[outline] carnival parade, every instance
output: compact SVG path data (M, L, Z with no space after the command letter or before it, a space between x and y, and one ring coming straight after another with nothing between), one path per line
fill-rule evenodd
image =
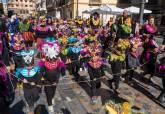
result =
M121 92L121 82L130 86L134 86L135 75L139 72L143 81L144 76L148 81L149 86L155 83L154 77L158 77L163 82L159 86L161 87L159 96L155 96L156 102L162 105L165 103L165 59L164 55L165 49L164 41L161 45L157 43L156 38L158 31L154 21L154 17L148 15L147 22L142 25L140 25L129 16L127 10L124 10L123 15L116 17L115 21L110 20L105 26L102 25L99 13L93 13L89 19L83 19L79 17L75 19L54 19L50 16L43 15L38 17L29 16L25 17L22 17L15 14L8 18L4 17L1 18L0 27L0 114L13 114L9 110L10 106L15 99L10 96L15 94L22 88L22 97L25 104L26 114L47 114L42 112L41 110L37 112L35 110L37 101L40 99L40 94L43 93L45 94L46 107L48 114L56 114L54 109L57 105L54 99L58 90L58 86L63 85L80 84L86 82L90 87L89 95L90 99L87 102L94 106L98 104L98 97L101 92L100 89L102 87L103 79L107 82L107 86L112 92L113 96L118 96L123 90ZM120 106L116 106L115 103L109 102L104 103L103 109L109 114L145 114L140 110L139 112L132 109L130 105L129 101L124 101ZM82 71L87 74L87 79L83 81ZM60 80L72 80L68 83L60 83ZM108 65L110 76L105 73ZM90 114L104 114L102 113L96 112ZM85 114L76 112L75 114ZM162 58L158 58L159 54Z

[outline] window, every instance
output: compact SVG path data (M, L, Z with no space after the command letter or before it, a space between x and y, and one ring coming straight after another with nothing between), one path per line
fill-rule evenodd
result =
M23 13L21 9L20 12L21 15Z
M157 5L158 4L158 0L149 0L148 3L148 4L153 5Z
M26 11L27 15L29 12L27 9Z
M28 7L28 5L25 5L25 7Z
M19 4L16 4L17 7L19 7Z
M27 2L27 0L24 1Z
M119 3L131 3L131 0L118 0Z
M161 20L161 24L164 25L165 25L165 16L162 16Z
M23 0L20 0L20 2L23 2Z
M29 0L29 2L33 2L33 0Z
M101 4L102 2L102 0L89 0L89 4L94 5Z
M24 15L26 13L24 9L23 12Z
M28 5L31 7L33 7L33 5Z

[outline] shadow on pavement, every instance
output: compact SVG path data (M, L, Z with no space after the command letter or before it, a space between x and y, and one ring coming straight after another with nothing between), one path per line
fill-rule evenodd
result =
M10 108L10 114L25 114L23 111L24 106L25 108L25 102L24 104L23 100L20 101L14 105L14 106Z
M146 96L151 100L162 107L163 108L165 108L165 105L161 104L154 95L151 94L147 89L148 88L146 88L141 84L138 82L134 80L133 81L134 85L132 87L138 91L142 93Z
M99 90L102 102L103 105L106 105L104 104L112 100L113 101L116 103L121 103L126 102L126 100L122 98L121 98L117 95L112 92L112 91L102 88L100 89Z
M35 108L34 113L35 114L49 114L47 110L45 105L39 105Z
M68 109L64 108L66 109L62 108L61 110L63 114L71 114L71 113Z
M136 71L134 74L134 78L139 81L143 83L144 84L145 84L149 85L158 90L162 90L162 88L158 85L154 83L151 82L147 77L142 75L143 74L138 74ZM159 77L158 75L157 77Z

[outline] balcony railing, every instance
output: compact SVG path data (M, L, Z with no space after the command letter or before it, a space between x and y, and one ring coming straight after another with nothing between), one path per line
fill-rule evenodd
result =
M89 4L92 5L101 5L102 4L102 0L89 0Z

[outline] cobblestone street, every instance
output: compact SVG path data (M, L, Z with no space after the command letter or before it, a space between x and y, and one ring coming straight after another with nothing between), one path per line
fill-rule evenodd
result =
M55 97L54 96L55 102L55 106L54 106L56 113L54 114L105 114L104 105L107 101L112 100L118 102L131 101L129 100L133 101L133 107L139 109L143 109L150 113L151 114L164 114L165 112L163 104L160 104L156 99L160 93L161 87L161 82L160 78L154 76L154 80L157 82L154 84L150 85L148 80L148 76L143 77L141 76L137 73L134 78L134 84L135 85L131 86L123 82L121 82L119 92L120 90L120 94L117 96L109 89L108 84L105 78L102 79L102 86L98 91L98 100L97 104L93 105L91 102L90 97L90 87L89 83L83 81L88 79L87 73L85 72L79 72L81 75L81 81L83 82L78 84L72 80L72 76L70 76L66 79L61 78L59 83ZM25 104L22 99L23 99L23 95L22 90L16 90L15 100L11 106L11 114L24 114L26 109ZM36 106L41 104L47 106L46 100L44 92L40 93L40 98ZM111 75L107 72L105 72L107 76L111 77ZM108 68L107 71L109 71Z

